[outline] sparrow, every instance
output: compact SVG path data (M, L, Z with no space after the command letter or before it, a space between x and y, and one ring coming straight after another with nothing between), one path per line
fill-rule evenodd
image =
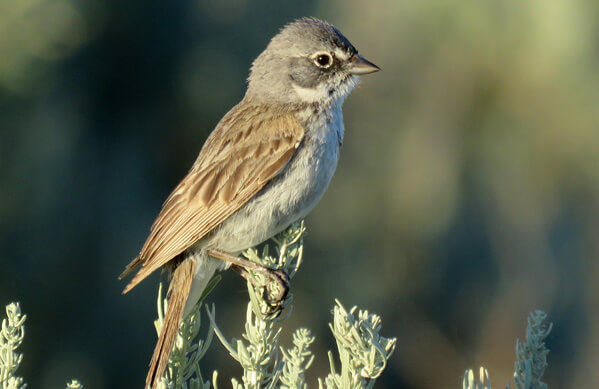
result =
M343 34L331 24L314 18L301 18L283 27L251 65L246 94L242 100L223 117L209 136L190 170L165 201L138 256L129 264L119 278L137 271L122 293L127 293L158 268L170 269L169 303L163 326L151 360L145 386L153 388L164 373L181 319L190 312L215 272L227 269L232 265L239 269L260 267L238 256L241 252L265 241L296 221L304 218L322 197L336 169L344 134L342 104L361 76L381 69L363 57ZM270 275L285 284L285 276L271 270Z

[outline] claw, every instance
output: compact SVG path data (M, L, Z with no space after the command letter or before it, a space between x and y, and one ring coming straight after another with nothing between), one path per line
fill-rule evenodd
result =
M271 282L266 287L264 299L273 311L274 312L281 311L288 294L290 288L289 277L287 273L280 269L272 270L274 269L269 269L267 273L271 279Z
M278 316L284 307L290 288L290 276L282 269L272 269L256 264L252 264L252 268L253 270L261 273L268 278L266 285L259 285L253 284L255 291L260 291L262 298L267 304L269 309L269 313ZM238 272L243 277L247 280L250 280L247 268L239 264L234 264L232 268Z

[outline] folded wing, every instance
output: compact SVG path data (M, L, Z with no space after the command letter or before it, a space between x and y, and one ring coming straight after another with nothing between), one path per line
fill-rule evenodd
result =
M138 257L129 264L120 278L125 276L135 269L140 269L122 293L126 293L149 275L198 241L246 203L288 163L301 143L304 135L303 127L290 113L272 112L264 108L250 107L241 108L237 106L226 115L207 140L198 158L187 175L179 184L165 202Z

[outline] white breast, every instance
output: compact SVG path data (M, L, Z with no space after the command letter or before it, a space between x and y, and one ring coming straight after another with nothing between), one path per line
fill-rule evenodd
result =
M328 186L336 169L339 156L339 149L343 138L344 130L342 119L341 103L327 115L323 114L310 120L302 145L280 175L274 178L258 195L225 221L212 236L208 244L230 252L238 252L262 242L284 229L290 224L306 216L321 198Z

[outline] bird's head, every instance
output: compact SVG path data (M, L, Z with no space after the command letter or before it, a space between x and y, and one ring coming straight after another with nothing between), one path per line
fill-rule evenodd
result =
M314 18L302 18L287 25L273 38L267 47L254 62L251 68L247 95L255 99L269 103L286 104L298 104L313 103L327 105L342 101L354 87L359 76L379 71L379 67L362 57L346 37L333 25Z

